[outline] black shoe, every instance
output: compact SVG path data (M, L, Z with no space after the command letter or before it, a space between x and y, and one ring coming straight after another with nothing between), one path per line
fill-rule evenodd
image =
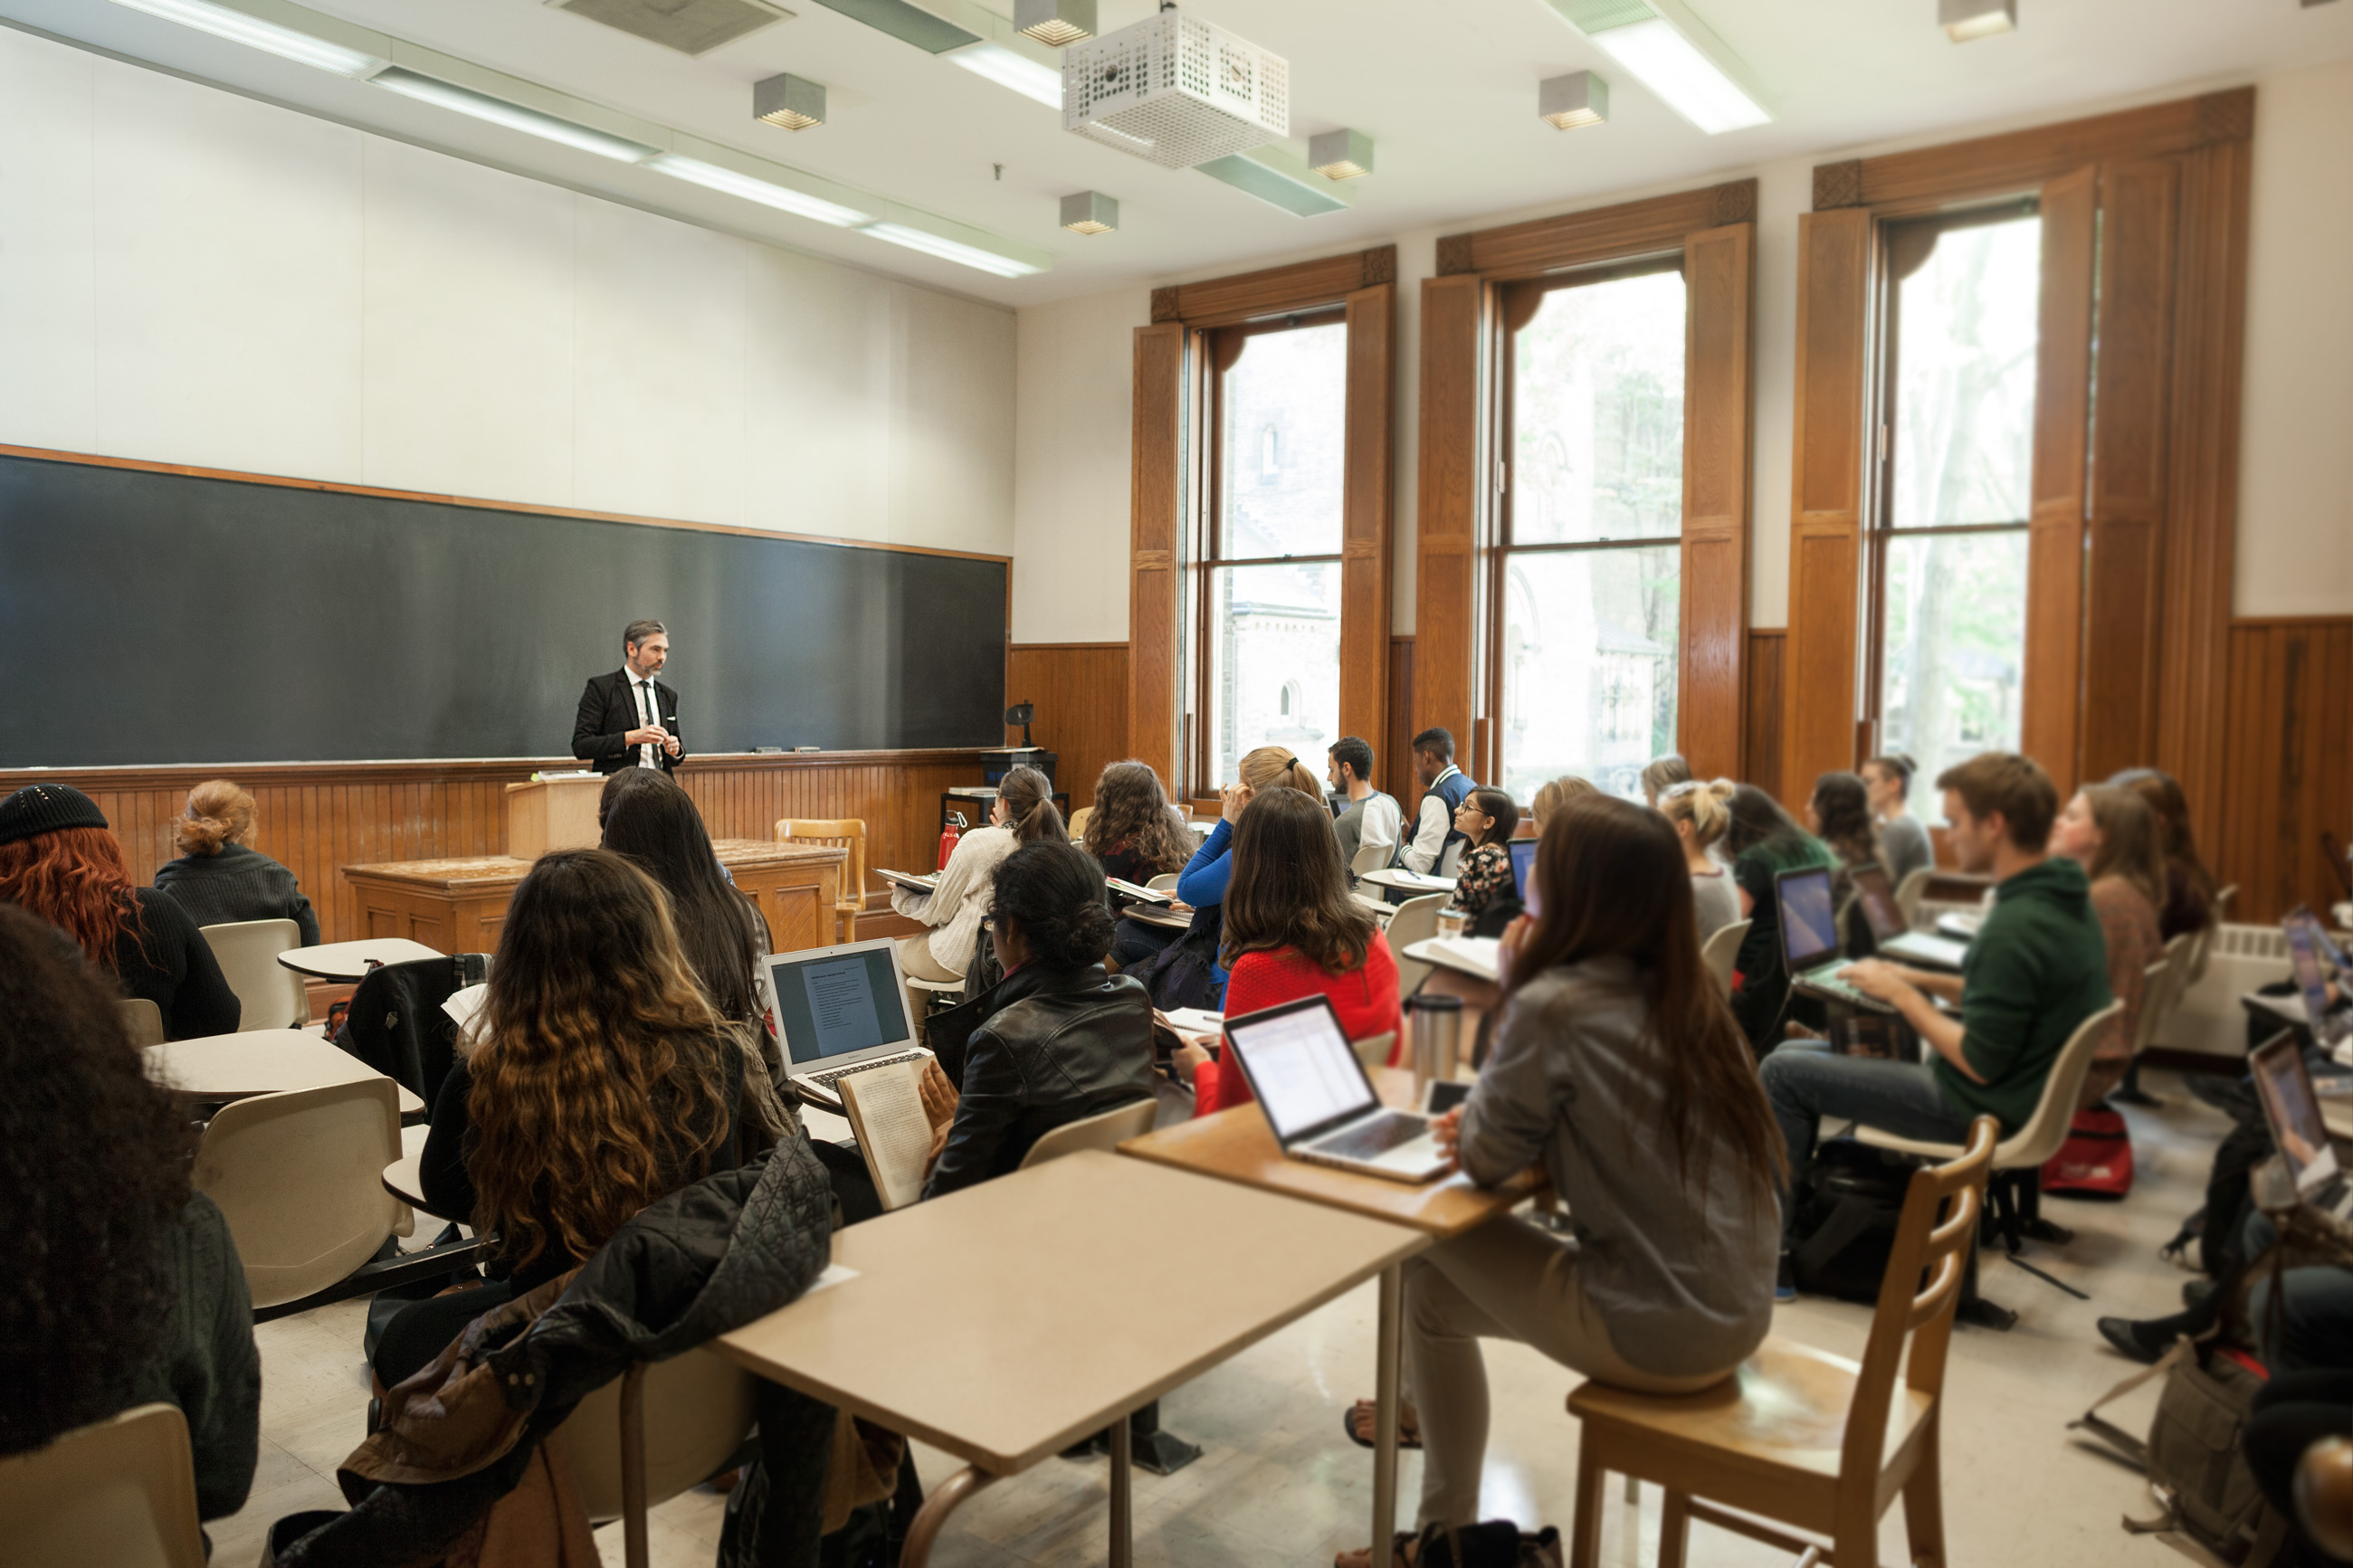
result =
M2203 1279L2193 1279L2184 1283L2181 1291L2181 1299L2186 1309L2194 1309L2206 1300L2215 1289L2213 1281Z
M1795 1279L1791 1256L1786 1252L1780 1255L1778 1265L1775 1298L1777 1302L1795 1301L1799 1293Z
M2151 1343L2156 1336L2148 1333L2150 1324L2116 1317L2101 1317L2096 1323L2097 1330L2111 1346L2128 1358L2146 1364L2154 1363L2164 1352L2167 1343Z

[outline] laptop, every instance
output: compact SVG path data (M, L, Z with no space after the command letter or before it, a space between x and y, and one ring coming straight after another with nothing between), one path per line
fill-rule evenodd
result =
M1223 1021L1226 1059L1238 1061L1286 1156L1402 1182L1421 1183L1439 1177L1450 1169L1430 1133L1430 1117L1383 1107L1328 998L1320 994Z
M1871 935L1873 952L1878 956L1926 967L1959 971L1968 950L1968 943L1912 930L1904 917L1886 869L1873 861L1848 868L1857 906L1861 909Z
M1517 896L1526 915L1532 918L1539 916L1541 912L1535 875L1535 857L1541 840L1534 838L1515 838L1507 843Z
M2320 1047L2332 1049L2353 1030L2353 1018L2331 1010L2328 1001L2326 978L2321 968L2321 947L2327 942L2306 910L2300 910L2282 922L2291 958L2292 971L2304 1004L2312 1037Z
M916 1045L905 1003L906 990L892 939L884 938L766 956L762 962L771 1005L785 1046L786 1074L791 1080L834 1096L836 1081L844 1075L897 1062L926 1058L931 1053Z
M1785 966L1796 989L1875 1013L1895 1013L1893 1005L1871 997L1837 975L1850 962L1841 952L1832 892L1832 872L1827 866L1785 870L1776 875L1775 891Z
M2340 1212L2353 1204L2353 1193L2343 1190L2340 1172L2299 1041L2292 1031L2283 1031L2251 1054L2250 1067L2275 1142L2299 1201Z

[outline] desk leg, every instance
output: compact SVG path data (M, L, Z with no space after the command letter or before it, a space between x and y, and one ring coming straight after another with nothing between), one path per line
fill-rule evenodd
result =
M1127 1413L1122 1413L1114 1417L1109 1430L1109 1557L1110 1568L1130 1568L1133 1557L1132 1489L1132 1437Z
M931 1549L948 1515L973 1494L997 1478L968 1465L930 1492L910 1526L901 1552L901 1568L927 1568Z
M1372 1521L1372 1563L1378 1568L1389 1568L1396 1527L1400 1391L1402 1264L1389 1267L1379 1274L1377 1340L1377 1413Z

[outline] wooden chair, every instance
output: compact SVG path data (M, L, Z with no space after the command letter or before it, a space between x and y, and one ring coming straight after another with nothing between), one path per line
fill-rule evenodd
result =
M1073 844L1083 845L1086 826L1092 814L1093 806L1077 808L1067 824L1068 834Z
M310 1022L308 990L303 977L277 962L279 954L301 946L301 928L291 920L280 919L218 924L199 928L241 1006L239 1031L302 1027Z
M1843 1568L1876 1568L1879 1518L1901 1496L1913 1563L1929 1568L1945 1565L1939 1450L1942 1401L1951 1328L1975 1241L1997 1138L1996 1122L1981 1116L1957 1160L1914 1173L1861 1363L1770 1336L1723 1384L1691 1395L1652 1396L1588 1381L1570 1394L1567 1407L1581 1424L1571 1568L1599 1568L1604 1478L1612 1470L1661 1486L1666 1494L1657 1560L1662 1568L1681 1568L1694 1518L1793 1553L1821 1553L1822 1546L1775 1528L1769 1521L1828 1538L1829 1552L1808 1561L1834 1561Z
M101 1563L113 1568L206 1568L205 1546L199 1527L191 1446L185 1417L175 1405L159 1403L142 1405L61 1435L43 1447L0 1459L0 1535L9 1542L5 1560L16 1568L75 1568Z
M842 886L835 906L839 928L838 941L844 943L857 941L857 920L867 908L866 870L866 826L863 819L786 819L775 823L775 837L777 842L806 842L839 845L848 850Z
M142 1047L164 1043L166 1037L160 1008L153 1001L144 998L127 998L118 1003L119 1016L132 1046Z
M1753 924L1752 920L1741 920L1720 928L1706 941L1702 951L1704 963L1726 996L1730 995L1738 952Z

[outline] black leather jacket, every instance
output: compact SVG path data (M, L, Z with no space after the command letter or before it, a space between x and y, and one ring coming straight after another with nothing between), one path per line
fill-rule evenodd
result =
M985 998L983 1017L965 1046L958 1106L948 1141L924 1191L926 1198L968 1186L1016 1170L1038 1139L1058 1127L1153 1095L1151 1003L1143 984L1124 975L1109 975L1102 966L1052 969L1032 963L1003 980Z

